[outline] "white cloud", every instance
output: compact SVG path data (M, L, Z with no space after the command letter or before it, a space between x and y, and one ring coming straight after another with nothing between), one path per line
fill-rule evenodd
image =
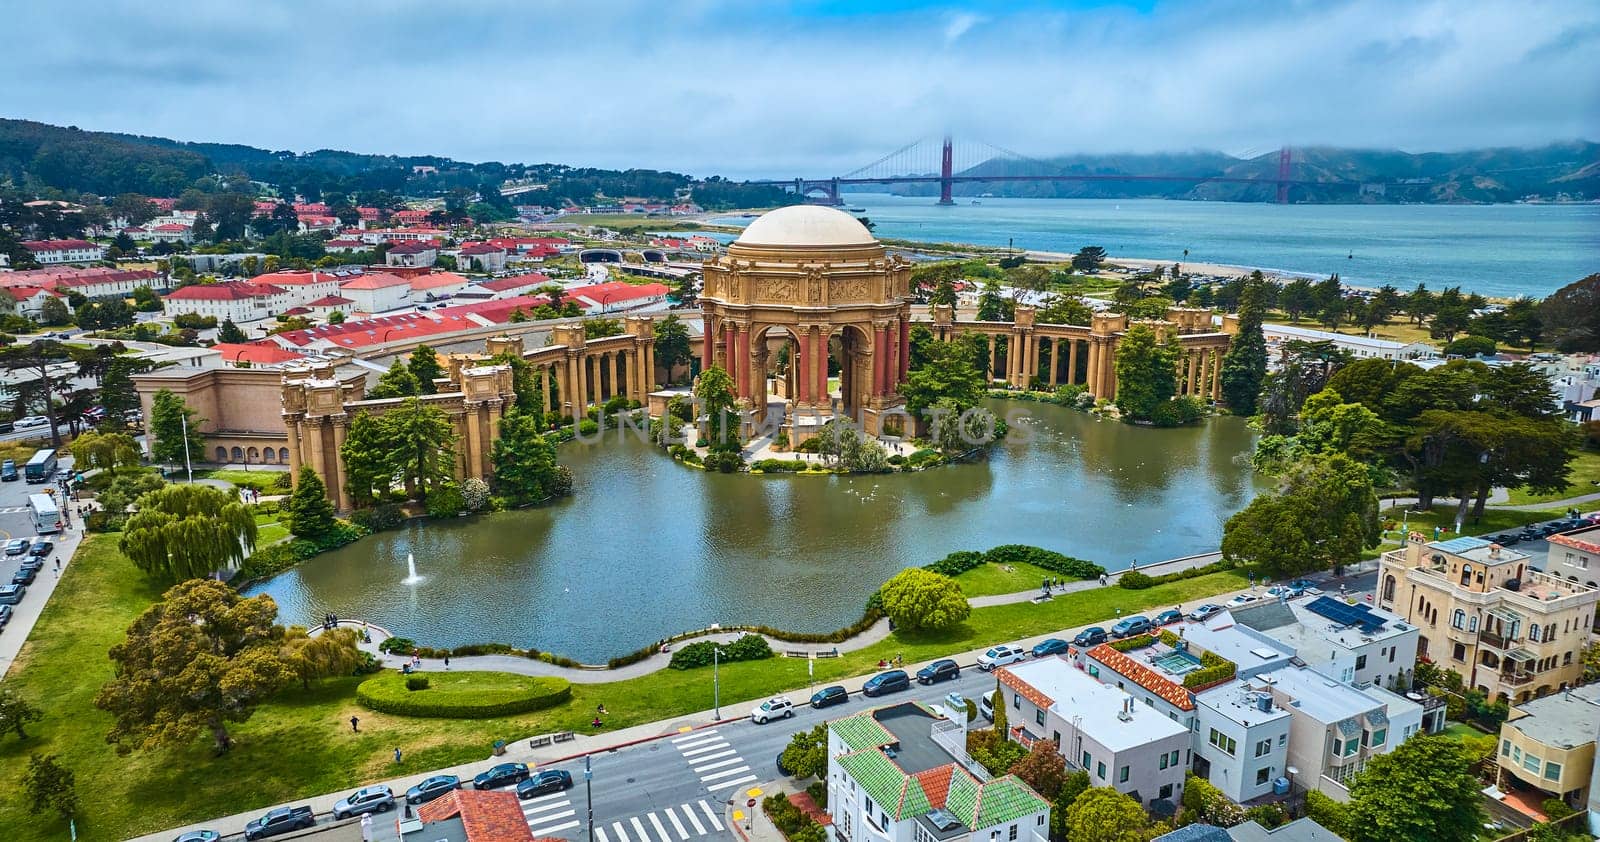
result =
M598 2L539 9L510 0L443 5L416 1L364 12L305 2L172 2L159 8L118 2L26 4L7 10L15 31L30 32L0 55L0 114L94 128L303 150L323 147L489 159L673 168L698 173L787 176L848 171L916 138L952 133L1034 154L1207 148L1264 150L1285 143L1444 149L1600 136L1600 80L1590 58L1600 51L1600 6L1584 0L1395 3L1383 0L1268 5L1236 0L1158 7L1145 15L1120 7L1074 11L938 12L797 17L723 0L684 3Z

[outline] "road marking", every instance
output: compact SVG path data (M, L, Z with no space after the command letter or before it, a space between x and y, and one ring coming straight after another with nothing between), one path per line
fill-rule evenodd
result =
M738 774L750 772L750 768L747 764L736 768L720 771L699 777L702 782L708 782ZM716 786L722 786L726 784L719 784Z
M677 729L679 733L687 733L693 731L692 726L681 726Z
M542 827L537 829L530 827L530 831L537 835L548 835L560 831L578 827L581 823L575 819L571 821L560 825L546 827Z
M569 801L563 801L559 803L546 804L537 806L525 806L523 810L524 814L531 817L538 813L550 811L572 806Z
M713 735L717 733L716 729L707 730L696 732L690 735L675 738L670 742L677 743L688 741L692 741L705 736Z
M684 757L689 758L693 763L698 755L702 755L708 752L712 752L730 747L728 743L724 742L720 742L713 745L708 745L690 750L681 752Z
M707 832L694 813L690 805L684 804L680 806L683 811L686 818L696 830L697 834L703 835Z
M712 792L747 783L757 781L757 775L751 774L744 777L736 779L708 784L708 790Z
M701 744L722 740L724 739L723 735L715 733L699 734L687 738L683 738L681 743L676 743L680 750L689 749Z
M698 803L708 820L715 828L719 832L724 830L724 827L711 808L703 798Z
M664 811L667 817L671 822L682 840L687 840L689 837L686 829L671 807L667 807Z
M706 772L718 768L744 762L741 757L734 757L713 763L699 765L694 767L694 771L698 773ZM734 754L731 750L728 754Z
M595 828L595 835L599 842L610 842L606 834L603 826Z
M694 766L697 770L705 768L701 765L708 761L716 760L738 754L735 749L730 747L721 752L696 757L689 760L690 764Z
M718 735L703 741L689 745L679 746L679 751L686 756L692 755L696 753L722 746L728 745L725 739Z
M559 792L548 795L540 796L523 801L524 806L550 802L560 798L566 804L569 797L564 792Z
M534 822L546 822L564 818L575 815L575 808L570 807L560 812L548 813L541 815L524 815L531 824ZM558 809L567 805L556 805Z
M621 842L630 842L629 838L620 822L612 822L612 828L619 838Z
M650 838L639 818L636 816L629 819L636 832L640 842L650 842Z
M664 826L653 811L647 815L650 821L660 838L661 842L672 842L666 831Z

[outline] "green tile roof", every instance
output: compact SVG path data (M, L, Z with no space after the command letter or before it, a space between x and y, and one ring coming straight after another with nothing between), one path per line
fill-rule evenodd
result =
M853 751L863 751L895 743L897 738L872 716L870 710L852 716L835 720L828 725Z
M951 776L950 789L945 802L945 809L957 817L970 829L975 829L981 826L974 824L975 812L978 804L979 786L971 776L963 772L959 772Z
M839 757L838 762L852 777L886 812L898 809L908 776L877 749L873 748Z
M896 819L919 816L928 813L932 808L927 794L919 781L914 777L908 776L902 801L896 814Z
M981 785L978 803L979 814L976 821L967 823L969 827L976 829L1008 823L1049 808L1048 803L1014 775L1007 775Z

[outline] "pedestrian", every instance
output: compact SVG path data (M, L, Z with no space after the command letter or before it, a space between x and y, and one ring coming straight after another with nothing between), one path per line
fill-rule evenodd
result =
M450 659L448 654L443 657L443 665L445 670L449 670L450 663Z
M354 733L359 733L359 718L353 714L349 719L353 734Z
M393 752L394 760L395 764L400 764L402 761L402 753L400 747L395 747Z
M362 815L361 824L361 832L363 842L372 842L373 838L372 833L372 817L370 813Z

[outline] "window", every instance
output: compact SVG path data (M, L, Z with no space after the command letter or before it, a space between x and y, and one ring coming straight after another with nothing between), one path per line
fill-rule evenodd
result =
M1211 744L1231 756L1235 754L1236 748L1236 740L1224 734L1213 728L1210 731L1209 740Z
M1167 753L1160 756L1159 763L1159 770L1166 770L1169 766L1169 762Z
M1101 780L1105 780L1106 776L1106 765L1102 762L1098 762L1096 765L1096 771L1097 775Z
M1539 642L1541 639L1542 628L1536 624L1535 625L1531 625L1528 631L1528 639L1533 642Z
M1522 753L1520 747L1514 746L1512 748L1512 757L1514 763L1520 763L1522 759Z
M932 835L921 824L914 824L914 842L934 842Z
M1380 728L1371 732L1370 745L1374 747L1380 746L1384 744L1386 740L1387 728Z
M1179 763L1179 750L1174 750L1169 753L1170 761L1169 765L1176 767Z
M1465 625L1465 612L1460 609L1456 609L1451 616L1451 627L1458 629L1463 629Z
M1267 783L1269 779L1271 771L1271 767L1264 767L1258 770L1255 783L1258 785L1262 785Z
M1541 771L1541 758L1531 754L1524 754L1522 765L1526 771L1537 774Z
M1124 783L1128 782L1130 775L1130 767L1126 765L1120 768L1118 776L1118 783Z
M1367 656L1364 654L1356 656L1355 669L1358 671L1366 668Z
M1045 723L1045 713L1043 709L1036 710L1035 719L1037 724L1042 725Z
M1165 784L1160 788L1158 797L1162 799L1168 799L1172 797L1173 786L1170 784Z
M1360 743L1358 739L1350 739L1345 742L1343 755L1347 757L1355 754L1360 747Z
M1573 658L1573 652L1570 651L1564 654L1563 663L1564 666L1571 665Z
M1545 763L1544 778L1551 781L1558 781L1561 776L1562 768L1560 764L1552 762Z
M1020 700L1021 702L1020 694L1014 692L1013 699L1013 707L1020 710Z
M1272 748L1272 741L1270 739L1260 741L1256 744L1254 757L1260 757L1269 753Z
M1459 662L1465 662L1466 656L1466 650L1464 645L1460 643L1455 643L1453 650L1453 659Z
M1041 826L1045 825L1046 821L1046 814L1041 814L1036 817L1036 825Z
M1478 629L1478 619L1476 615L1469 618L1468 629L1471 632L1476 632Z
M1008 838L1012 842L1018 839L1018 826L1014 824L1009 827Z
M1286 745L1287 734L1281 734L1278 738L1278 744L1280 748Z
M1501 753L1502 756L1509 756L1511 752L1511 745L1508 740L1502 740Z

